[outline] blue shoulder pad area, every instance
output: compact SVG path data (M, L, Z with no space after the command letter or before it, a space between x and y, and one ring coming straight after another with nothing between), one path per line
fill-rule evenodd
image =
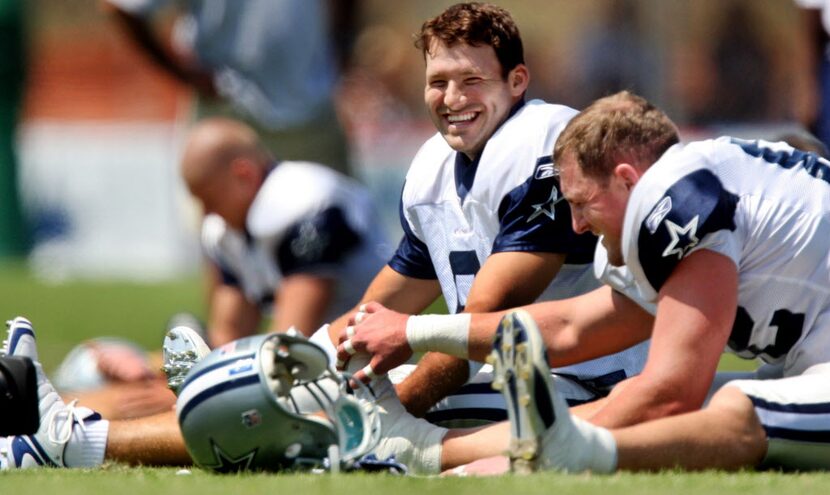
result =
M587 263L592 261L597 238L589 233L578 235L573 232L569 205L559 190L559 181L549 157L538 162L534 174L504 197L498 211L501 229L494 242L493 252L518 251L560 253L568 255L567 262L572 263Z
M342 210L338 207L331 207L318 213L313 217L304 219L291 227L284 238L276 248L276 256L282 273L286 275L313 270L318 267L338 264L362 242L361 238L348 223Z
M711 171L702 169L685 176L672 185L647 216L640 226L638 238L639 261L648 280L655 291L659 291L679 262L707 235L720 230L735 230L734 216L738 200L737 196L725 190L721 182Z

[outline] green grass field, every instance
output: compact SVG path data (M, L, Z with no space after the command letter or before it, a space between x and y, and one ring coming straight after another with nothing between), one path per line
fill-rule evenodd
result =
M540 474L527 477L508 476L486 479L403 478L380 475L353 474L337 476L287 474L279 475L249 474L220 476L195 469L188 475L177 475L177 468L133 468L111 464L96 470L44 470L0 473L0 494L29 494L58 493L62 495L106 493L201 495L264 492L312 495L333 493L366 494L388 492L403 495L431 493L451 493L455 495L476 495L509 493L536 494L552 493L614 495L665 493L689 494L744 493L755 495L824 494L830 492L830 474L728 473L713 472L697 473L620 474L608 476ZM149 284L114 282L74 282L54 285L37 280L20 264L1 264L0 269L0 317L7 319L19 314L29 317L36 326L41 357L47 370L54 368L66 352L79 341L92 336L113 335L131 338L150 350L159 346L166 320L173 313L184 309L203 316L205 305L198 275L177 281ZM752 364L729 359L722 362L722 369L750 369Z

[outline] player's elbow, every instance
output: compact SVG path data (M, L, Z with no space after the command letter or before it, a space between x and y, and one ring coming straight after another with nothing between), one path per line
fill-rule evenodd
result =
M706 397L706 391L700 393L689 382L667 379L656 381L649 380L646 376L646 385L650 390L651 402L649 409L651 419L677 415L700 409Z

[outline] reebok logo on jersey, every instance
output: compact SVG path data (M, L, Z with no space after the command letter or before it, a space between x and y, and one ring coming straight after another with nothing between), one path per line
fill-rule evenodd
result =
M554 177L557 175L553 163L546 163L538 166L535 172L534 179L540 180Z
M654 234L662 221L671 210L672 208L672 201L670 196L666 196L663 200L661 200L648 217L645 222L646 227L651 234Z

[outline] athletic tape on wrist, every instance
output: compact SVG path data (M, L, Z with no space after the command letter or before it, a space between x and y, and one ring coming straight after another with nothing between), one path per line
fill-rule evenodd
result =
M407 321L406 332L408 343L414 352L436 351L463 358L468 358L468 338L471 319L471 314L466 313L451 315L424 315L410 316Z

